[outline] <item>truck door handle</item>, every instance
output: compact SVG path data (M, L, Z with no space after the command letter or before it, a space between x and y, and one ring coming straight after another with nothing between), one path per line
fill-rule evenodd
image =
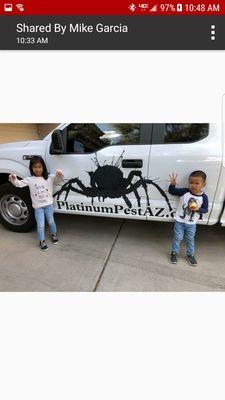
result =
M126 159L122 160L122 167L125 168L142 168L143 164L143 160L139 159Z

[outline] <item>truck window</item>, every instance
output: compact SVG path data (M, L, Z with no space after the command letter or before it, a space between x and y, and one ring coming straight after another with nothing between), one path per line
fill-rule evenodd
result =
M66 153L89 153L94 152L102 148L107 146L118 145L131 145L140 143L140 124L119 124L102 123L98 124L71 124L67 127L63 133L66 137Z
M178 123L169 123L165 124L155 124L153 135L153 144L158 144L181 143L187 143L199 141L203 139L208 136L209 132L209 124L205 123L197 123L193 124L189 123L184 124Z

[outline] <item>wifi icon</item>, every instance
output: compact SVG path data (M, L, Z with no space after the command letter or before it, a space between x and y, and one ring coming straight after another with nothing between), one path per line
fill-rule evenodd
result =
M19 11L23 12L24 10L24 5L22 4L16 4L16 8L17 7Z

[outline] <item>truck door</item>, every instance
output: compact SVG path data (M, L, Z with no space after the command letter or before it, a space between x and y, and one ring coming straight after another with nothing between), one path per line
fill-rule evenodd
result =
M160 187L167 195L169 199L169 205L163 198L157 190L152 185L149 187L150 195L151 210L147 215L147 219L172 220L173 215L176 208L177 198L168 194L169 178L169 174L173 172L178 174L177 187L187 187L189 174L195 170L203 170L207 175L207 183L204 191L207 195L209 199L209 212L203 216L201 223L207 223L209 218L212 207L220 173L222 152L222 138L221 133L216 124L191 124L187 123L183 124L178 123L176 124L169 123L167 124L154 124L153 128L151 152L150 153L150 161L148 174Z
M55 203L56 211L63 212L118 217L137 218L147 218L142 211L146 209L147 195L145 179L147 178L152 124L111 124L107 123L93 124L79 124L71 123L62 132L65 149L64 154L52 154L50 145L49 154L46 158L49 170L54 173L55 169L62 169L64 176L64 183L55 188Z

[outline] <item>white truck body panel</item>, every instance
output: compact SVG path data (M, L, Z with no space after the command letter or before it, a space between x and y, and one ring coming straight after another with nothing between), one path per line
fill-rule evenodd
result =
M14 173L23 178L29 175L29 159L23 156L39 155L45 160L49 173L55 173L56 169L62 169L64 176L64 183L54 188L58 194L54 200L56 212L127 218L172 221L177 202L177 198L168 194L168 179L169 173L174 172L178 174L178 187L186 187L188 183L188 177L191 171L199 169L207 173L207 184L204 190L209 199L209 213L198 223L205 224L213 224L219 221L221 214L221 223L225 227L225 210L222 214L225 196L225 169L224 146L222 127L215 124L210 124L209 136L195 143L144 144L132 145L116 145L105 147L95 153L73 154L50 154L52 131L43 140L4 144L0 145L0 173ZM108 197L102 198L97 195L95 191L91 191L91 174L104 165L118 165L124 179L128 179L133 168L122 168L121 163L122 158L127 159L143 159L143 165L138 170L141 176L133 176L132 185L140 183L137 190L130 191L126 196L119 192L117 197ZM145 187L141 183L142 177L154 182L160 187L161 193L154 184L148 183L148 192L151 204L148 207ZM76 178L76 182L72 182L69 190L65 190L59 193L63 185ZM60 124L57 129L63 130L70 124ZM138 199L140 195L140 206ZM168 203L166 197L170 199Z
M136 159L140 158L144 161L141 170L142 176L147 176L148 170L148 162L150 149L150 145L140 145L136 146L130 145L125 146L111 146L103 148L96 153L97 159L94 154L78 154L52 155L46 158L47 169L53 172L58 168L62 170L64 175L64 183L77 177L87 189L90 185L90 177L89 172L93 172L97 170L97 162L101 168L102 165L117 165L120 161L120 157L131 159ZM133 216L132 211L128 211L129 206L123 199L122 202L120 194L117 198L106 197L105 199L95 196L92 203L92 198L83 195L84 191L77 186L77 190L82 193L70 191L66 200L66 194L65 192L60 195L59 200L55 199L55 208L57 212L66 212L82 214L87 214L87 212L92 215L135 218L135 213ZM141 209L146 210L146 197L143 187L139 187L138 192L141 198ZM131 209L135 210L138 208L137 203L137 199L133 192L127 196L132 205ZM129 169L123 169L123 177L127 178L131 170ZM138 218L145 219L147 218L140 214ZM56 191L60 189L56 187Z
M215 216L214 218L216 222L216 217L218 221L218 218L216 212L217 212L221 214L220 218L220 222L223 227L225 226L225 126L223 123L222 132L223 130L222 139L222 146L223 150L222 165L221 172L218 184L217 192L216 193L213 207L213 211L215 208ZM221 211L221 203L223 203L222 212Z
M199 142L189 143L183 143L155 144L151 146L150 160L149 165L149 175L153 177L159 177L160 181L160 185L166 192L168 189L168 185L169 173L173 172L178 174L177 187L188 187L188 177L193 170L203 170L207 175L207 182L204 191L207 195L209 200L209 212L203 216L203 220L199 220L199 224L206 224L209 222L210 216L214 202L215 195L221 170L222 148L222 133L215 124L210 124L210 129L209 136ZM162 199L154 188L150 187L149 189L150 195L158 209L163 209L164 205ZM170 196L173 208L175 208L178 200L176 196ZM218 197L218 202L220 201L222 206L224 195L221 193ZM170 221L172 218L162 210L161 215L166 215L166 219Z
M29 160L24 159L24 155L39 155L45 158L46 142L39 140L35 141L21 142L14 143L2 144L0 146L0 173L15 173L21 178L25 178L23 177L29 176Z

